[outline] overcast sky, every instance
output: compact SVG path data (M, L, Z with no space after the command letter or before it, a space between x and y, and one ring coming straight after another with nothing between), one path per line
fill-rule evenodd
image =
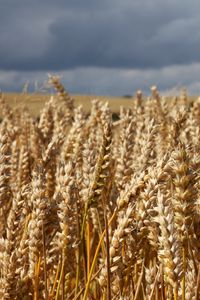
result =
M48 73L61 75L63 83L71 93L77 93L111 95L133 94L138 88L148 92L150 85L155 84L163 91L186 86L191 94L200 94L200 0L194 0L94 0L0 0L0 89L4 90L21 91L25 82L29 81L33 90L36 82L40 83L46 80Z

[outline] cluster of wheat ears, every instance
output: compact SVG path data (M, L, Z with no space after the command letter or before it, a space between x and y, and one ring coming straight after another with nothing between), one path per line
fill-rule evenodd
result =
M57 77L51 76L50 81L57 91L56 95L50 98L37 120L31 117L27 109L15 110L7 105L3 95L0 98L0 106L3 118L0 127L0 299L83 299L122 299L155 300L178 299L187 300L200 299L199 289L200 281L200 141L200 105L198 101L190 102L184 92L180 97L168 100L161 99L156 88L152 88L152 96L145 101L139 91L134 101L130 101L130 109L121 109L119 121L112 121L112 114L107 104L94 100L89 114L85 114L81 107L74 107L73 99L67 93Z

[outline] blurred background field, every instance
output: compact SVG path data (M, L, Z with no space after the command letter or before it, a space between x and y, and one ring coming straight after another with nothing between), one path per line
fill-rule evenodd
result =
M17 108L27 107L33 116L38 116L40 111L44 106L45 102L49 100L51 96L54 96L55 94L25 93L4 93L4 100L12 107ZM75 101L75 106L82 105L85 112L89 112L91 105L91 100L97 99L104 102L108 102L110 108L112 112L118 114L120 110L120 106L123 106L125 108L130 108L133 104L135 97L134 95L130 95L118 97L87 95L70 95ZM193 97L188 97L190 101L193 101L199 97L197 96L191 96ZM176 96L167 96L168 102ZM144 99L145 101L145 96ZM0 114L1 116L1 111Z
M31 94L27 93L21 94L23 93L5 93L4 96L5 101L12 107L19 107L17 108L24 107L24 106L28 108L30 112L33 116L37 116L42 108L44 107L44 103L49 100L50 97L54 95L55 94L49 95L51 94L36 94L38 93ZM78 106L78 105L82 105L84 110L88 113L91 107L91 101L95 99L96 99L100 100L104 102L108 102L112 112L117 113L118 113L120 109L120 105L126 108L131 107L132 104L134 100L134 96L114 97L99 96L87 95L71 95L72 98L75 99L75 105Z

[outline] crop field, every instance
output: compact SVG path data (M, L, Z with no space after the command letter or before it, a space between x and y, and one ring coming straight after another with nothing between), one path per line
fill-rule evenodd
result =
M13 108L17 109L21 109L25 107L27 107L29 111L32 116L37 116L44 106L45 103L49 100L50 96L49 94L33 93L34 94L24 93L19 94L15 93L6 93L4 97L7 104ZM89 112L91 108L91 101L97 99L100 101L104 102L108 102L110 108L113 113L119 113L121 105L125 108L130 108L131 104L134 99L134 97L127 98L125 97L107 97L103 96L83 95L73 95L72 98L73 98L75 107L82 105L84 112L89 113ZM1 112L0 110L0 114L1 116Z
M0 95L0 113L1 117L0 130L0 299L69 300L116 300L200 300L200 105L200 101L188 98L185 92L179 96L165 99L160 96L156 87L152 87L152 96L144 100L140 90L134 99L109 99L107 104L101 96L91 102L80 96L75 96L75 100L67 93L58 78L51 76L50 81L56 92L53 96L29 95ZM119 113L119 120L112 119L113 111Z

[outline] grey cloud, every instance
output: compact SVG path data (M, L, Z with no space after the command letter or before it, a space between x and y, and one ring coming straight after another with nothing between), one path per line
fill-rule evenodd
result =
M200 46L199 29L200 24L199 11L199 1L195 0L187 1L180 1L140 0L133 1L129 0L104 0L100 1L88 0L73 0L68 1L60 0L35 0L1 1L0 22L0 68L4 70L63 70L84 67L111 68L121 69L125 68L129 69L134 68L142 69L151 68L158 68L175 64L187 64L200 61L200 54L198 50Z
M156 84L161 92L164 92L173 88L184 86L188 88L190 94L200 94L200 83L199 79L200 69L200 63L196 64L177 66L171 66L155 70L156 69L140 70L115 69L93 68L80 68L65 71L57 73L63 77L61 79L64 85L70 93L78 93L98 95L116 95L134 94L137 89L142 89L144 93L149 94L150 90L149 91L150 86ZM27 80L30 82L30 91L35 91L35 83L38 82L39 86L43 86L43 82L47 80L47 74L43 71L37 72L27 71L23 72L13 71L2 71L0 74L0 88L4 91L9 91L11 85L15 91L21 91Z
M162 92L177 85L186 85L191 93L200 93L200 85L199 81L200 75L200 12L199 0L170 0L166 1L156 0L66 0L0 0L0 89L20 91L27 80L31 82L32 90L34 89L34 82L46 80L48 72L63 74L63 82L71 93L77 93L113 95L133 94L139 88L148 94L151 84L157 84Z

